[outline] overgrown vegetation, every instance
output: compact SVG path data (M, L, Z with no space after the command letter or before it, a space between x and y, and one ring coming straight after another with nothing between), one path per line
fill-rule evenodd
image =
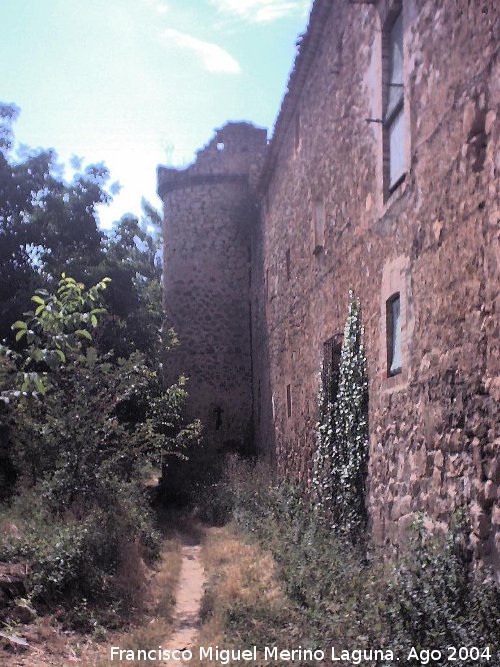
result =
M275 563L270 553L262 550L258 545L242 541L241 536L230 527L209 528L203 551L204 566L208 579L202 604L201 615L202 624L198 640L200 646L206 647L237 648L256 646L301 644L304 639L297 633L301 626L300 611L297 605L286 597L280 582ZM196 649L191 664L196 667L207 664L207 660L199 660L199 653ZM228 664L238 664L230 660Z
M84 635L80 632L61 632L61 623L52 616L39 616L28 629L30 644L36 646L36 652L32 649L28 654L12 653L2 650L2 667L13 667L39 665L59 665L63 667L76 662L87 667L110 667L117 662L110 659L110 645L118 645L124 648L137 650L164 644L171 631L172 615L175 602L175 594L181 567L181 540L177 529L178 517L163 509L159 512L158 521L162 539L161 557L152 568L146 568L132 548L128 550L128 558L122 563L118 577L121 586L129 601L136 605L140 602L140 612L133 616L124 627L116 629L102 625L102 609L99 616L91 605L83 603L76 608L75 614L86 621L88 627L92 626L92 636ZM12 624L3 630L15 634L20 630ZM145 661L128 661L131 667L144 666ZM111 620L112 609L108 609L108 619Z
M149 582L140 616L123 632L114 635L106 643L102 643L98 646L89 646L88 650L83 652L81 656L82 663L99 667L113 667L118 660L110 658L110 645L119 646L123 649L137 651L164 645L171 632L172 626L172 614L175 604L176 589L178 582L182 564L181 546L182 538L178 532L178 516L163 510L160 522L164 539L162 547L161 559L156 566L154 574ZM142 667L146 664L154 664L153 662L140 660L126 661L130 667Z
M385 564L318 521L314 508L293 486L276 484L265 465L234 461L228 472L222 492L225 506L231 500L233 516L241 535L270 552L278 568L277 573L286 596L278 603L287 613L266 614L256 602L260 582L248 583L254 590L247 595L253 600L252 605L245 605L237 598L220 597L215 579L205 602L206 617L211 623L216 616L220 645L271 645L279 640L285 646L322 647L334 646L338 649L381 648L394 650L394 662L379 663L394 666L398 657L411 667L423 664L417 659L410 658L412 646L418 654L427 649L441 649L446 657L448 646L465 647L479 646L489 650L490 662L483 658L478 664L495 664L500 614L500 591L486 573L474 573L470 567L470 553L463 524L458 520L445 537L427 535L419 523L410 535L407 554L396 563ZM464 667L471 661L458 655L454 664ZM265 621L258 624L261 612ZM264 596L263 607L269 606ZM246 564L243 571L251 571Z
M152 558L158 555L159 537L154 529L141 485L141 472L146 462L157 462L172 449L173 442L196 439L198 431L196 424L183 428L180 410L185 393L181 385L163 390L158 373L149 368L141 354L137 352L124 359L101 354L92 345L90 329L98 327L98 318L105 313L98 300L106 281L88 290L71 278L63 277L55 295L40 291L33 298L38 308L14 324L18 339L26 339L26 346L19 354L3 346L1 397L10 409L10 447L12 462L19 475L18 495L13 499L9 518L17 530L0 538L0 559L10 561L23 560L31 563L28 591L30 602L38 606L50 607L61 602L71 605L70 622L89 623L86 604L98 603L116 612L126 592L117 577L122 561L129 557L130 548L140 557ZM78 612L83 603L85 613Z
M0 350L0 462L3 475L0 514L0 560L26 563L29 574L26 581L27 602L39 610L59 608L67 624L93 630L98 623L115 624L118 610L133 610L138 601L124 582L124 567L141 572L141 563L159 556L159 542L143 483L145 469L160 465L166 456L179 455L199 439L200 423L185 424L182 413L186 395L185 378L166 388L162 383L163 352L174 342L174 332L162 332L159 244L157 213L146 204L144 221L125 216L108 238L99 230L96 206L111 197L104 166L89 167L68 183L61 178L52 152L13 158L11 123L18 111L0 104L0 269L9 289L0 291L0 310L5 341Z
M232 645L236 636L240 645L273 645L285 633L303 647L322 648L335 646L339 650L384 649L393 651L393 657L385 655L381 664L393 665L402 660L411 667L422 664L427 650L442 651L443 661L449 656L448 647L464 647L454 655L453 663L462 667L470 663L470 647L480 647L479 663L488 664L487 657L495 655L500 619L500 591L494 583L492 573L473 573L465 521L457 517L446 536L427 536L420 521L409 535L405 555L393 564L384 563L370 548L365 530L366 522L365 484L368 455L368 386L359 301L351 293L338 372L324 373L319 403L318 446L314 462L312 493L307 497L303 490L283 481L278 485L264 463L253 465L236 460L228 468L226 481L219 485L211 503L205 503L204 512L220 522L232 517L244 535L251 536L274 557L289 605L288 620L279 614L266 616L263 625L253 621L261 612L254 598L251 608L236 600L234 604L209 589L207 603L225 641Z
M457 513L445 537L426 533L421 520L416 522L409 549L398 564L393 579L389 582L388 605L388 617L392 641L406 652L413 646L420 648L471 647L490 648L491 660L481 659L482 664L494 664L498 656L498 638L500 634L500 589L492 571L474 572L471 567L472 553L467 537L470 532L463 514ZM461 665L470 664L471 660L466 654L453 660L454 664Z

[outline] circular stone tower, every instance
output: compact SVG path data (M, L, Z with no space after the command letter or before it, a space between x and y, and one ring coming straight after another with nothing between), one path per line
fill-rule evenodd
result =
M166 360L166 380L173 383L181 372L188 376L188 419L201 418L206 442L213 449L246 449L251 441L252 398L251 315L250 307L251 231L257 211L254 188L267 146L267 131L244 122L227 124L216 132L209 144L198 152L194 164L184 169L158 168L158 192L164 204L164 304L167 326L175 328L180 345L168 353Z

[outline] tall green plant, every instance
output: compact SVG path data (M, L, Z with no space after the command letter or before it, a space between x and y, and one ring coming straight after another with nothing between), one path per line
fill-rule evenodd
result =
M160 369L151 368L143 354L135 352L125 358L115 359L111 354L101 355L92 345L92 333L107 310L100 306L100 293L107 288L109 277L87 290L84 285L63 274L55 294L40 289L32 298L37 310L25 314L28 319L15 321L16 339L27 345L18 353L0 345L0 400L12 407L10 421L12 446L11 456L20 474L34 485L44 479L60 499L55 504L66 507L78 498L95 496L99 484L113 476L126 480L137 479L139 471L146 462L159 462L164 454L180 451L199 437L199 423L186 424L183 418L183 407L186 399L185 378L167 388L163 387Z
M319 399L320 405L320 416L318 424L318 444L314 462L313 486L318 514L328 519L335 528L355 540L361 535L366 523L365 489L368 455L368 387L366 357L363 342L363 332L360 301L350 292L349 310L345 325L340 364L337 395L332 405L326 398L325 387L321 387Z

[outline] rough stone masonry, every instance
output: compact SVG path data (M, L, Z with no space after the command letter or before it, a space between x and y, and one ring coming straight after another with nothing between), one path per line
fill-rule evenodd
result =
M319 371L324 356L341 343L350 287L362 301L369 377L370 459L366 493L374 542L391 551L399 549L417 512L424 512L433 527L443 529L456 509L465 506L471 518L476 559L500 567L499 311L500 131L500 4L493 0L315 0L270 143L266 145L266 132L247 123L230 123L220 130L187 170L159 169L159 192L165 204L165 306L168 322L175 327L182 342L172 367L190 375L191 412L202 419L219 443L239 444L253 435L257 449L275 459L280 474L308 486L311 478ZM400 361L396 373L390 369L396 345Z

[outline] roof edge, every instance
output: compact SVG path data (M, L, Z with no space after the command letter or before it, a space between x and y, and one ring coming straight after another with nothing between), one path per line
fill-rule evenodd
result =
M297 41L298 49L274 127L273 134L268 146L267 156L261 172L258 184L258 191L261 195L266 191L270 179L274 170L281 147L287 130L293 119L304 84L317 52L322 34L334 4L336 0L314 0L311 10L307 27L301 38Z

